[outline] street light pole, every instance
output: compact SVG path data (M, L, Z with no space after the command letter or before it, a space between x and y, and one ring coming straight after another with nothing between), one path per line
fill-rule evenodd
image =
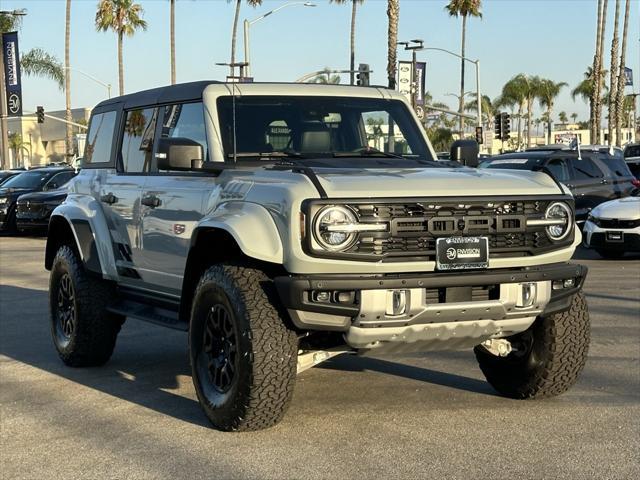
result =
M316 4L309 2L290 2L279 6L252 20L245 19L243 23L244 60L245 65L245 76L250 76L250 26L272 14L287 7L299 6L310 7L315 7Z
M477 126L482 126L481 98L480 81L480 64L479 60L472 60L466 57L464 57L454 52L445 49L433 47L425 47L420 50L428 50L444 52L471 63L475 65L476 72L476 76L477 112Z
M82 75L107 88L108 96L108 98L111 98L111 84L108 84L103 82L97 78L81 70L71 67L64 67L62 68L67 69L73 71L74 71Z

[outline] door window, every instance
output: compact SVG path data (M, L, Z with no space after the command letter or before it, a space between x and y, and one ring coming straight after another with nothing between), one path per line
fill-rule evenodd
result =
M603 174L590 158L586 157L583 157L582 160L577 159L573 159L571 163L574 174L575 180L587 180L597 178L602 178Z
M75 176L75 173L70 171L71 172L63 172L59 173L52 177L47 184L48 189L56 189L61 187L69 181L69 180Z
M111 161L111 152L115 127L116 115L115 111L102 113L93 115L88 132L86 142L83 165L98 163L107 163Z
M546 166L553 176L555 178L560 182L564 182L568 181L570 177L569 173L569 169L566 159L551 159Z
M205 125L204 120L203 103L190 103L182 104L170 105L163 107L162 121L161 138L185 138L199 143L203 149L205 162L208 158L208 154Z
M137 109L126 112L126 119L121 150L121 158L123 171L129 173L135 173L148 172L150 169L152 154L157 113L157 109L150 108L146 109Z

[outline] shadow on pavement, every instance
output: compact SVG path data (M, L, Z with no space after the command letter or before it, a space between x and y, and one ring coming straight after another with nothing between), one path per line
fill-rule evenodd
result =
M348 355L341 355L320 365L316 368L344 371L357 372L371 371L423 382L486 395L499 396L488 383L484 381L449 373L389 361L377 358Z
M50 337L47 303L47 292L12 286L0 285L0 302L2 339L0 343L0 353L12 359L113 396L132 402L180 420L201 426L210 426L197 401L166 391L177 388L179 384L179 376L190 376L186 336L182 333L133 321L126 322L119 336L113 357L105 366L93 368L74 368L65 366L58 357Z

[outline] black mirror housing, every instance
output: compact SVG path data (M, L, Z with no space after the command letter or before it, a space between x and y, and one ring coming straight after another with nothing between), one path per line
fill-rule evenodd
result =
M200 143L188 138L175 137L173 138L164 138L160 139L156 156L159 170L192 170L202 164L204 155L203 148Z
M479 163L479 144L474 140L457 140L452 143L450 151L450 156L451 160L457 161L462 164L469 167L477 167Z

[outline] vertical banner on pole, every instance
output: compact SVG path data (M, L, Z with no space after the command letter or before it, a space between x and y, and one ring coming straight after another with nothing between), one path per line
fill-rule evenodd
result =
M424 106L425 102L425 87L426 83L425 79L426 75L426 62L416 62L415 83L417 89L416 98L416 105Z
M411 102L412 65L412 61L400 61L398 65L398 80L397 87L400 93L401 93L407 97L407 100Z
M22 116L22 101L21 80L19 59L18 36L17 32L9 32L2 34L2 52L4 63L4 71L6 91L6 99L8 116Z

